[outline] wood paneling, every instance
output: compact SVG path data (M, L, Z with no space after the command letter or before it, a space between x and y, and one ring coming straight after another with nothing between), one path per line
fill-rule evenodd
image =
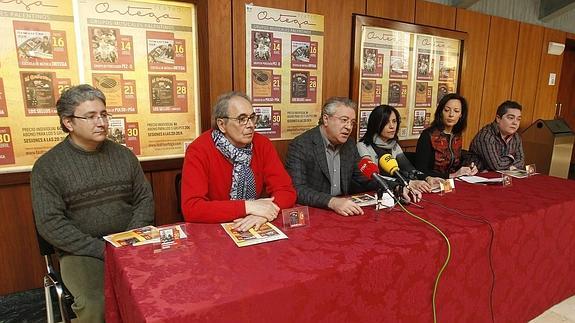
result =
M513 82L512 94L511 99L518 102L522 105L522 112L521 131L527 127L533 122L532 118L535 107L535 100L537 89L537 85L544 33L544 27L534 25L521 22L520 26Z
M207 28L209 16L208 15L208 2L204 1L198 1L196 4L198 26L199 26L197 35L198 39L198 58L199 82L198 86L200 95L198 102L199 104L198 108L200 113L200 133L205 126L209 126L210 120L209 104L210 96L210 73L213 71L210 70L210 60L211 56L208 54L211 52L209 46L210 39ZM219 58L213 62L211 64L218 65L220 64L225 65L225 61L222 57L222 63Z
M489 39L483 95L480 119L480 124L484 125L494 120L497 107L500 103L511 98L515 60L519 30L519 22L514 21L503 18L492 16L489 34Z
M565 120L572 130L575 130L575 91L573 91L575 84L575 34L567 34L566 47L563 56L563 61L560 81L558 85L559 86L557 98L557 102L562 105L560 117ZM575 163L575 150L574 148L572 155L571 163Z
M411 23L415 23L415 0L367 0L367 7L366 9L367 15Z
M152 174L152 179L151 183L154 190L155 214L155 225L161 225L170 224L183 221L183 219L177 210L177 199L175 187L175 178L177 174L181 172L181 170L173 170L167 171L156 172Z
M481 127L480 120L480 113L482 105L482 97L485 68L485 64L487 57L487 50L488 40L486 36L489 34L490 22L490 16L462 9L457 9L456 29L467 33L467 37L464 43L462 66L459 91L467 100L469 108L468 115L468 126L463 136L464 145L467 149L473 137Z
M415 23L419 24L448 29L455 29L456 15L456 8L436 3L420 0L416 0Z
M0 254L2 258L0 269L0 295L41 287L45 268L43 259L40 255L36 237L32 212L30 188L27 184L0 186L0 235L2 239L0 246Z
M324 46L323 89L323 99L335 96L350 96L350 77L352 45L352 33L353 13L365 14L365 1L361 0L350 0L334 5L333 1L327 0L308 0L307 5L307 12L324 16L324 23L325 27L324 38Z
M267 7L296 11L305 12L305 0L294 0L290 1L276 0L237 0L233 2L232 27L233 35L233 82L234 90L246 92L246 58L246 45L245 41L246 37L245 32L245 4L252 3L256 6Z
M233 81L232 37L232 8L230 0L211 0L206 2L208 6L207 20L205 25L208 26L209 48L209 53L202 53L210 58L209 69L209 101L202 106L202 131L208 130L211 126L211 108L214 106L218 96L233 89Z
M561 69L563 59L563 55L551 55L547 53L548 43L551 42L565 43L566 36L566 32L546 28L541 51L541 61L539 71L539 76L537 92L535 104L536 109L534 111L532 120L543 119L553 119L556 112L556 107L558 87L557 83L560 79ZM548 84L550 73L556 73L556 85L551 85Z

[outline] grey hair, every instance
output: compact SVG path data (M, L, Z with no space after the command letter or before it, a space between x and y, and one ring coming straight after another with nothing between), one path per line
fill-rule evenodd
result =
M213 109L214 123L213 128L218 130L216 120L222 118L228 117L229 102L232 98L236 97L240 97L246 100L251 103L250 98L245 94L241 92L237 91L232 91L223 94L219 96L217 101Z
M321 125L323 124L323 114L330 116L335 114L336 107L339 105L343 105L352 109L355 110L357 109L357 104L350 99L345 97L332 97L327 100L322 107L321 115L319 117L318 124Z
M60 119L60 125L62 130L66 133L70 131L64 126L63 120L64 118L73 116L75 112L75 108L86 101L92 101L96 99L101 100L105 107L106 104L106 99L104 94L99 89L87 84L83 84L71 87L62 92L62 93L56 104L57 113Z

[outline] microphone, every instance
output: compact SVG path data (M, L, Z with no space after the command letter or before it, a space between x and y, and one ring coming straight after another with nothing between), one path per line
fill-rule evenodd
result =
M408 182L400 173L398 165L397 160L392 157L391 154L384 154L379 160L379 164L382 169L387 173L398 178L407 188L411 190L409 186Z
M360 161L358 166L362 174L366 177L370 179L374 179L392 198L394 195L387 184L385 180L379 173L379 167L369 159L365 158Z

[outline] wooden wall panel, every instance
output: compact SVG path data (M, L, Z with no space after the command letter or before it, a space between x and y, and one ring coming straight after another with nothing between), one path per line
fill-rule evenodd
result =
M210 60L209 65L209 100L202 107L202 131L208 130L211 126L211 108L214 106L218 96L233 89L232 40L232 8L230 0L211 0L206 2L208 7L207 14L209 21L206 21L204 26L208 26L207 31L209 41L209 52L202 52L203 56L208 56Z
M415 0L367 0L366 11L367 15L383 18L401 21L403 22L414 23L415 21Z
M0 268L0 295L41 287L45 268L43 259L40 255L35 232L31 202L30 188L28 184L0 186L0 235L2 239L0 246L0 254L2 258Z
M480 124L483 125L491 122L494 118L497 107L500 103L511 98L515 60L519 30L519 22L510 20L503 18L492 16L489 34L489 40L486 65L486 69L482 100L480 119Z
M558 87L557 83L559 82L561 75L561 68L563 59L563 55L551 55L547 53L548 45L550 41L561 43L565 43L566 37L566 33L562 31L554 30L546 28L541 51L541 62L539 72L539 76L535 107L532 120L543 119L553 119L556 112L556 107ZM556 73L556 85L548 85L549 75L551 73Z
M485 64L487 57L487 52L488 38L485 36L489 34L490 22L490 16L475 12L457 8L456 30L468 33L464 43L464 47L459 92L467 99L469 108L468 117L468 126L463 136L464 145L467 149L473 137L481 127L480 120L480 113L482 105L482 96L485 71Z
M177 199L175 187L175 178L177 174L181 172L181 170L171 170L167 171L153 172L151 184L154 190L155 214L155 224L158 225L170 224L183 221L182 217L177 210Z
M307 12L315 14L320 14L324 16L325 31L324 34L324 57L323 80L322 84L323 88L323 99L335 96L350 96L350 83L351 57L353 50L351 42L352 36L352 31L353 13L365 14L365 0L350 0L334 5L333 1L327 0L308 0L307 5Z
M415 23L418 24L449 29L455 29L456 17L456 8L436 3L420 0L416 0Z
M535 101L541 56L541 50L543 43L544 27L525 23L521 23L520 26L513 82L512 94L511 99L518 102L522 105L522 112L521 131L527 127L533 122L532 118L535 107Z

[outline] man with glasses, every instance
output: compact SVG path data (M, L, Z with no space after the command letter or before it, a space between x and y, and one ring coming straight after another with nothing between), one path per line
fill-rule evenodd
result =
M299 204L331 209L340 214L346 216L363 214L362 208L348 198L337 196L353 194L357 192L375 189L374 183L370 185L358 169L360 158L354 140L348 140L356 123L356 104L348 98L334 97L327 100L323 106L321 115L317 126L296 137L289 146L286 158L286 169L291 176L297 192Z
M259 116L255 113L249 98L244 93L230 92L219 97L214 109L215 123L213 129L206 131L192 142L187 149L184 161L182 176L182 209L185 220L189 222L213 223L235 221L234 228L240 231L246 231L253 227L256 231L261 225L276 218L280 209L292 207L295 201L296 194L289 176L285 170L274 147L269 139L255 132L255 127Z
M57 249L60 261L60 267L63 281L74 297L73 309L81 322L104 322L104 257L105 243L102 236L152 224L154 217L153 197L150 186L135 155L128 148L107 140L108 126L111 115L107 113L105 95L99 90L87 84L71 87L63 92L56 105L61 127L68 136L38 159L34 165L31 176L32 202L38 233Z
M524 169L524 155L521 137L517 132L520 126L522 106L518 103L513 101L505 101L497 109L495 120L481 129L472 140L470 147L470 158L477 166L479 170L512 170L517 168Z

